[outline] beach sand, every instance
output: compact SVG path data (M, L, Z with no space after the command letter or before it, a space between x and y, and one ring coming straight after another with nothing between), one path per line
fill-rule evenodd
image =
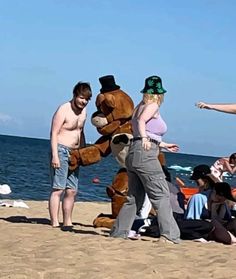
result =
M73 218L75 224L73 232L64 232L57 228L52 228L49 224L47 202L25 201L30 209L0 207L0 279L11 278L17 279L30 278L48 279L95 278L111 279L134 278L154 278L158 279L167 278L220 278L236 278L236 270L234 266L236 261L236 246L227 246L213 242L207 244L188 241L183 241L178 245L152 242L156 239L146 237L141 240L128 240L116 239L108 237L108 228L93 228L92 223L94 218L100 213L110 213L110 203L77 202L74 209Z

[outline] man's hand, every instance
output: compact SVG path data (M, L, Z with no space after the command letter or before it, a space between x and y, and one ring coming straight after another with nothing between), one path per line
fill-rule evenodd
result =
M54 168L60 168L60 161L58 157L53 157L51 162L51 166Z

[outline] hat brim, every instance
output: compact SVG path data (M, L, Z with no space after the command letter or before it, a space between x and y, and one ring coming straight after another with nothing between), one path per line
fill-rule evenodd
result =
M120 86L116 85L115 85L111 87L105 87L107 88L102 87L100 90L100 93L104 93L114 91L120 89Z
M167 92L164 88L160 89L157 89L157 92L152 93L147 91L144 89L140 91L140 93L154 95L159 94L163 94Z
M190 176L190 180L197 180L203 177L197 174L192 174L192 176Z

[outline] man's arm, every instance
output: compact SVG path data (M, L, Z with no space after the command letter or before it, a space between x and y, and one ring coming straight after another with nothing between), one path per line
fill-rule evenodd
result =
M216 111L223 112L227 113L236 114L236 104L213 104L201 102L198 102L196 105L198 108L203 109L215 110Z
M86 141L85 137L84 128L87 117L87 111L85 107L83 110L83 119L81 127L81 132L80 137L79 148L83 148L86 147Z
M50 135L51 145L52 157L52 161L51 163L54 168L58 168L60 167L60 163L58 155L57 144L58 146L58 135L62 126L64 122L65 118L64 106L62 106L58 108L58 109L55 113L52 120L51 131Z

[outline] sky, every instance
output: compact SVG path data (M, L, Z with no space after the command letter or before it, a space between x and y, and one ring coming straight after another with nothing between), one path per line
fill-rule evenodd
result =
M142 97L140 91L144 86L144 79L151 75L158 75L162 78L163 86L167 91L164 102L160 109L162 115L168 126L168 131L162 140L179 144L181 153L215 156L227 156L236 151L236 115L197 109L195 103L199 101L218 103L236 103L236 82L235 78L236 68L236 0L162 0L118 0L89 0L85 1L75 0L43 0L39 1L25 0L0 1L0 134L48 139L52 116L59 105L71 99L74 85L79 81L89 81L92 87L93 97L87 107L88 117L85 128L87 142L95 142L100 136L90 121L91 114L96 110L95 99L101 88L99 77L112 74L123 91L130 95L136 106Z

